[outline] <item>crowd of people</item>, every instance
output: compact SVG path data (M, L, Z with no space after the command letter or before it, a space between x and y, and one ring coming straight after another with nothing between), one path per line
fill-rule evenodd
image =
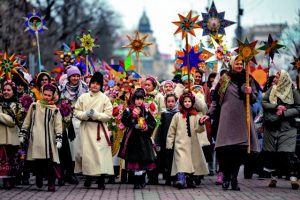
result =
M225 190L230 189L239 191L238 176L241 165L245 164L251 155L260 154L260 164L267 175L271 178L269 187L276 187L277 177L283 174L290 178L292 189L298 189L299 161L295 152L297 133L295 118L300 115L300 94L286 71L280 70L263 88L250 76L250 87L246 86L246 74L243 67L244 63L233 56L230 62L230 69L208 75L206 83L203 79L203 72L197 71L190 76L186 75L175 75L173 79L159 83L155 77L149 76L141 80L136 80L131 77L122 77L111 86L99 71L90 76L82 77L81 72L76 66L68 66L65 75L57 82L46 72L40 72L29 83L20 72L11 79L4 79L1 83L0 110L0 176L3 180L3 187L10 190L17 184L29 185L30 176L35 176L36 186L42 189L44 180L48 180L48 191L55 191L55 185L79 184L78 176L83 177L85 187L90 188L95 180L99 189L105 189L105 183L114 183L118 179L123 183L132 183L135 189L142 189L148 184L166 184L180 189L197 187L205 175L216 175L216 183ZM249 138L246 120L246 95L250 95L251 109L250 137ZM251 152L247 153L249 147Z

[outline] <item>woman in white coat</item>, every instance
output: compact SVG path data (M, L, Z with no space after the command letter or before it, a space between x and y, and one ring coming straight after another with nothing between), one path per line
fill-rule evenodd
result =
M92 77L89 84L90 92L84 94L79 97L75 105L74 115L81 121L80 127L80 131L75 148L75 173L79 173L82 172L86 176L86 180L84 184L85 187L91 187L91 177L96 176L98 177L98 189L105 189L104 180L104 175L114 175L111 147L110 134L107 127L107 123L112 117L112 105L109 99L101 90L103 86L103 76L100 72L96 72Z

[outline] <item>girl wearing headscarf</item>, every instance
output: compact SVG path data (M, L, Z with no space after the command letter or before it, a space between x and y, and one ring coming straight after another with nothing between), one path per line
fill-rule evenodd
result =
M174 152L172 165L171 176L176 176L176 181L175 186L180 189L187 187L192 188L196 187L194 179L194 176L204 175L208 174L208 170L205 158L200 144L198 138L197 134L205 132L204 126L200 124L199 120L202 114L197 112L193 106L195 103L195 96L191 93L185 93L181 95L179 100L180 108L178 113L176 113L172 119L168 132L166 144L166 149L174 149Z
M264 111L264 124L265 130L263 138L263 154L265 154L265 171L270 172L272 177L269 187L276 187L277 180L276 179L276 171L282 167L282 169L286 169L291 177L290 177L292 189L299 189L299 184L297 178L297 169L295 169L295 164L298 160L295 154L296 144L297 130L293 121L295 117L299 116L300 112L300 94L294 87L288 72L281 70L276 75L272 86L263 97L262 104Z
M146 186L145 179L146 171L150 171L156 168L154 161L155 157L153 148L151 138L153 131L156 126L156 122L154 118L150 112L145 108L144 101L146 94L143 88L137 88L133 93L131 100L131 102L124 112L121 120L124 125L126 129L121 145L119 153L119 157L126 160L126 169L134 173L134 189L141 189Z
M15 173L17 172L16 167L19 167L19 163L15 162L16 155L18 155L18 148L19 144L18 135L18 131L16 119L16 114L15 110L16 106L16 88L14 83L10 81L6 81L2 86L2 95L0 99L0 155L1 163L0 178L3 178L3 185L5 189L11 189L14 185L14 178L17 174Z
M227 75L223 75L215 89L216 96L211 105L211 107L207 115L201 118L202 122L216 115L219 115L219 123L217 133L215 146L218 160L224 174L222 186L224 190L228 189L231 182L231 189L239 191L240 189L237 178L241 164L242 164L247 152L248 142L248 134L246 120L246 110L245 108L246 94L250 95L251 104L255 103L257 93L254 81L250 78L250 87L246 87L246 80L245 71L243 68L243 62L237 59L237 56L233 56L230 62L231 70ZM257 137L252 116L250 116L251 123L250 130L250 149L253 151L258 151Z

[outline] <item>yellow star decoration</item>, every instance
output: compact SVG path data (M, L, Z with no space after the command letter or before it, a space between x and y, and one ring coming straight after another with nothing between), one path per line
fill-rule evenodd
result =
M139 54L141 53L146 56L146 53L144 52L144 48L152 44L151 42L147 42L145 41L148 36L148 34L145 34L145 35L141 37L141 35L139 31L136 31L135 34L135 38L130 37L132 36L127 35L128 40L129 38L130 44L122 46L124 48L130 48L129 55L130 55L135 52L136 56L137 61L139 58Z
M214 34L209 34L210 38L209 37L208 42L209 46L210 44L214 44L213 43L212 39L214 39L217 44L221 45L223 43L223 39L224 35L220 34L216 33L218 34L212 35Z
M88 51L92 51L94 46L95 46L94 41L95 41L90 35L90 34L85 35L85 34L82 35L84 36L80 38L81 44L81 45L85 50L87 54Z
M249 43L247 37L244 43L243 43L239 40L237 40L239 46L237 50L235 50L238 54L238 59L243 61L247 63L251 61L256 64L257 64L256 62L255 55L259 53L258 52L255 48L257 41L252 41L254 42Z
M178 26L178 27L174 34L176 34L182 32L182 39L184 39L187 34L188 33L192 34L194 37L195 35L194 29L198 28L202 28L196 22L197 18L198 20L199 15L192 17L192 11L189 11L188 15L185 17L179 14L180 21L172 22L174 24Z
M14 54L9 57L7 52L5 52L3 58L4 59L0 61L0 77L3 77L5 75L7 80L11 80L12 76L12 74L19 74L19 73L16 68L17 67L21 65L15 60L15 54Z

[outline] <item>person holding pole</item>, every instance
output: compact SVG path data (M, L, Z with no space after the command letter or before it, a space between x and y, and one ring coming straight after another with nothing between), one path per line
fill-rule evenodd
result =
M246 94L250 94L251 103L255 102L257 93L256 88L252 79L250 81L250 87L246 87L246 74L243 68L243 62L235 56L231 57L230 65L231 69L228 75L222 76L222 78L216 87L217 97L213 102L207 114L199 120L203 123L208 119L220 110L219 123L215 147L218 155L220 165L222 165L224 174L222 188L226 191L229 187L231 182L231 189L239 191L238 181L237 178L240 166L247 152L248 142L248 134L246 120L246 110L245 108ZM250 132L250 149L253 151L258 151L257 138L252 117L251 115Z

